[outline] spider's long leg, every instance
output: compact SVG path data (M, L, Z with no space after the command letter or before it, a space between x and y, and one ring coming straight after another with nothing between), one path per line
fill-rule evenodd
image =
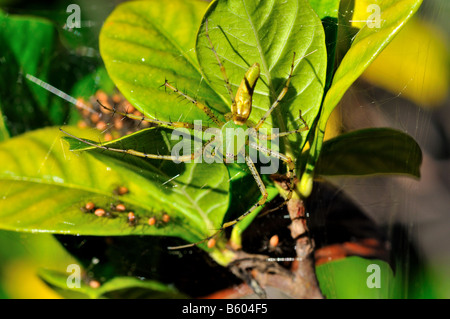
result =
M179 95L183 97L195 105L207 115L216 125L220 127L224 125L224 123L216 117L209 107L202 103L198 101L179 90L175 87L172 85L166 80L164 84L164 86L168 88Z
M291 198L293 193L294 188L295 172L295 165L293 161L290 157L286 155L272 150L263 146L262 146L255 142L249 142L249 147L251 147L264 153L269 156L272 156L278 158L283 161L286 165L288 170L288 174L290 179L290 187L284 203L279 206L280 207L287 203Z
M226 84L226 87L229 93L232 103L233 105L235 102L235 98L227 75L225 69L214 47L211 39L209 35L208 22L206 19L205 24L205 34L209 42L211 49L213 52L215 56L221 71L224 80Z
M231 221L224 224L221 228L221 230L222 230L231 226L237 223L243 219L252 212L258 207L264 205L267 199L268 195L267 191L263 182L257 170L250 157L250 156L246 155L245 158L246 163L250 170L261 192L262 196L262 198L243 214L237 218Z
M256 168L251 159L250 156L246 155L245 160L262 194L262 198L243 214L237 218L233 220L223 224L220 229L219 229L212 235L196 243L173 247L167 248L172 250L192 247L202 243L206 242L215 237L219 234L225 229L238 223L252 212L258 207L264 205L267 199L268 195L267 191L261 178L258 173Z
M102 145L97 144L87 140L77 137L61 129L60 131L69 136L81 142L99 149L103 149L103 150L121 153L128 154L139 157L164 160L169 160L181 162L187 162L193 160L199 156L201 156L204 148L209 142L206 143L204 147L198 150L191 154L187 155L177 156L169 155L149 154L131 149L125 149L113 148L108 146Z
M259 129L263 124L265 120L269 117L274 109L278 106L280 102L284 97L287 92L289 87L290 81L293 75L294 66L295 58L295 51L293 55L293 60L291 66L289 75L285 85L275 101L259 121L255 127L256 130L260 130Z
M302 122L304 126L299 128L298 129L284 132L275 133L268 135L262 134L259 130L258 133L258 138L262 140L272 140L276 138L298 133L309 130L309 128L306 122L301 115L301 110L300 112L300 119Z
M234 225L243 219L256 209L258 207L264 205L267 199L268 195L267 191L263 182L257 170L250 157L250 156L246 155L245 158L246 163L250 170L259 188L262 195L262 198L243 214L237 218L233 220L223 224L219 232L224 230L224 229Z
M142 122L148 122L159 126L171 128L181 128L194 129L197 127L193 125L195 124L184 122L179 122L163 121L156 119L149 118L144 116L139 116L132 114L121 112L114 109L112 109L102 104L98 101L97 101L101 107L113 113L114 114L118 114L124 117L135 120L138 120ZM203 125L202 130L206 130L208 127Z

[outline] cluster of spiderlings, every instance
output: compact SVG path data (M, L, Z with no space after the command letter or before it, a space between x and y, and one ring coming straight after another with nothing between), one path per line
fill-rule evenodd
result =
M129 214L128 212L128 224L131 226L136 226L140 225L158 227L164 226L166 224L170 222L170 216L166 213L163 214L159 219L154 216L148 218L142 217L137 217L134 213L130 212Z
M166 224L170 222L170 216L166 213L163 214L159 220L154 216L147 218L139 218L133 211L129 211L123 203L113 204L110 205L110 209L106 209L101 207L97 207L94 203L90 201L83 206L82 210L87 213L91 213L98 217L115 218L121 214L126 213L127 223L131 226L145 225L158 227Z
M95 216L100 217L115 218L122 214L126 214L126 218L128 225L133 226L143 225L159 227L164 225L170 222L170 217L167 213L163 213L160 219L153 216L148 218L143 217L139 217L132 211L128 209L124 204L120 202L116 204L110 204L110 208L108 210L101 207L97 207L91 200L81 208L83 212L89 213L93 213ZM113 194L118 196L122 196L129 193L128 187L123 186L119 186L114 189Z
M170 216L166 213L165 213L160 217L162 218L158 219L157 218L153 216L148 219L147 224L150 226L158 226L163 225L169 223L170 219Z
M126 210L126 208L124 204L120 203L116 205L112 205L111 204L110 209L104 209L106 208L96 206L95 203L91 202L86 203L82 209L83 211L87 213L91 213L98 217L114 218L118 217L120 213L124 213Z
M105 140L108 141L118 138L148 127L152 126L152 124L145 122L140 122L138 125L136 120L125 117L115 113L111 110L135 115L141 117L144 115L137 110L119 93L115 93L109 97L104 91L98 90L95 95L90 97L87 102L84 98L78 98L79 105L87 105L90 109L79 107L78 109L83 118L83 119L78 122L78 127L83 128L90 127L94 127L103 132ZM104 105L106 108L102 107L100 104Z

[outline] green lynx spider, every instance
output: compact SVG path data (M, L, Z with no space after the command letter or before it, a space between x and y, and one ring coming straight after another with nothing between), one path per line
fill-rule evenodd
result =
M266 139L270 140L275 138L310 130L300 114L300 118L304 126L295 130L267 135L263 134L259 131L265 121L279 104L287 92L293 74L295 58L295 51L286 83L276 99L256 125L248 121L252 108L252 101L253 91L260 74L260 65L256 62L248 69L235 95L234 95L224 67L214 47L209 35L207 20L206 24L206 36L219 66L229 94L231 99L231 113L225 115L227 122L225 123L215 116L209 107L180 91L166 80L163 86L186 99L201 110L223 131L227 128L241 128L245 131L249 128L253 128L257 133L260 140ZM226 228L234 225L243 219L258 207L264 205L268 196L265 186L256 168L249 155L245 153L245 146L252 148L265 154L279 159L284 162L287 167L287 173L290 179L290 187L284 204L292 197L295 174L295 162L288 156L265 147L256 142L249 141L247 137L242 148L235 150L234 157L238 154L242 156L257 184L262 195L261 199L239 217L222 225L214 234L198 242L169 248L174 249L188 248L213 239ZM205 143L201 149L191 154L179 156L150 154L130 149L119 149L93 143L63 132L84 143L104 150L124 153L144 158L185 162L193 160L202 154L206 146L214 141L214 138ZM141 121L145 121L157 125L174 129L178 128L197 129L193 124L184 122L172 122L138 116L108 109L119 115ZM221 136L226 136L225 131Z

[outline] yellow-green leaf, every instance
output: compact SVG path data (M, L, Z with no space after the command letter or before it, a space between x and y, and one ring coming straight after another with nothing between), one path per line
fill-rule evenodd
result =
M318 124L316 129L313 143L312 143L306 168L301 180L304 182L312 180L315 164L317 162L322 146L327 121L333 110L349 87L364 71L370 64L391 41L399 31L413 15L419 7L422 1L420 0L379 0L370 4L376 6L379 10L380 15L374 18L379 18L380 24L371 24L371 20L365 24L353 40L350 48L346 53L336 71L330 88L326 94L323 104ZM299 190L305 196L309 196L308 189Z

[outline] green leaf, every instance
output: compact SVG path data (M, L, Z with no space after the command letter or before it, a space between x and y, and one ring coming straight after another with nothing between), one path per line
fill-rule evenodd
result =
M131 170L139 171L139 175L154 183L154 187L159 187L162 196L169 198L162 199L173 205L178 205L180 210L191 210L193 221L207 225L202 234L207 234L220 226L228 205L228 192L229 186L227 168L221 163L204 164L200 163L184 163L176 164L170 160L145 159L138 157L121 153L101 150L69 137L70 149L80 151L94 150L93 155L99 157L105 163L123 166ZM148 154L169 155L175 146L186 142L186 140L181 141L172 135L173 130L167 129L152 128L142 130L111 142L101 144L104 146L119 149L132 149L144 152ZM202 206L210 208L203 211ZM173 193L166 190L172 188ZM196 231L195 226L191 231ZM189 146L191 141L188 139ZM174 198L170 198L173 194Z
M376 27L370 28L367 24L359 31L356 37L353 41L351 47L342 60L334 76L332 85L325 98L324 103L324 111L323 118L327 119L348 88L363 72L368 66L391 41L398 32L418 9L422 1L420 0L387 0L381 1L374 1L374 3L380 6L381 20L380 28Z
M196 120L202 120L206 123L212 121L194 105L180 100L178 94L169 94L161 87L166 79L172 84L201 101L207 101L210 107L220 113L224 113L225 109L223 102L204 80L195 57L195 35L202 16L208 3L199 1L192 2L177 0L167 2L154 1L142 2L129 2L119 5L108 18L105 22L100 34L100 51L109 75L124 96L136 107L144 113L162 120L172 120L192 122Z
M40 269L39 275L46 283L55 289L58 293L67 298L90 298L94 299L103 298L125 298L129 299L144 298L156 298L160 299L181 298L185 297L174 288L152 280L144 280L133 277L116 277L104 283L97 288L90 287L88 284L80 280L80 287L69 288L67 282L71 273L63 273L56 271L45 269Z
M62 135L55 127L32 132L9 140L0 144L0 161L2 165L0 173L0 228L25 232L46 232L64 234L97 235L145 235L176 236L191 242L199 241L209 235L221 225L223 217L228 207L229 191L228 173L225 166L221 164L204 165L195 163L178 165L170 161L153 161L120 154L121 159L114 158L119 154L108 152L70 152L65 142L60 139ZM170 138L167 131L158 129L147 129L134 134L131 139L114 141L111 145L127 147L140 145L149 153L158 150L162 152L170 146ZM139 222L134 226L129 225L126 213L115 213L110 206L119 203L124 203L128 211L133 211ZM96 206L111 212L111 217L98 217L90 212L84 212L82 208L91 200ZM76 135L95 139L98 135L98 131L82 130L71 127L66 129ZM116 195L115 190L120 186L127 186L129 193L122 196ZM152 227L146 223L150 217L154 217L159 221ZM165 212L171 217L167 224L160 220ZM72 139L72 146L82 143Z
M295 54L294 70L288 92L272 116L266 120L265 127L278 127L282 131L295 129L303 125L299 120L299 110L309 126L318 114L325 83L326 59L325 36L320 20L306 1L299 0L265 2L229 0L212 2L206 13L199 31L196 48L199 62L206 78L223 98L228 101L228 112L231 104L230 96L225 87L225 83L206 35L206 18L208 22L209 35L213 45L223 63L234 94L239 86L247 69L257 61L261 67L261 77L256 86L253 96L251 121L257 123L275 100L286 82ZM294 133L289 140L297 142L294 152L299 152L305 140Z
M11 135L15 135L24 131L40 125L45 121L44 115L49 110L44 106L48 99L48 93L25 79L27 73L43 78L47 78L50 59L50 54L53 47L54 29L52 24L43 19L11 15L7 15L0 10L0 77L2 81L0 88L0 97L2 112L8 120L8 124Z
M360 30L354 39L350 48L342 60L334 76L332 84L325 97L319 121L316 130L310 153L305 171L301 179L301 191L304 196L308 196L309 186L311 183L315 164L318 160L322 145L327 121L333 110L349 87L388 44L417 10L421 3L421 0L387 0L383 1L374 1L374 5L379 5L381 16L381 23L379 28L377 27L370 28L367 24Z
M371 260L358 257L350 257L320 265L315 269L322 293L329 299L382 299L392 298L393 293L394 275L392 269L386 262L379 260ZM379 288L374 287L370 288L369 285L377 281L376 276L379 273Z
M320 157L316 165L316 175L359 175L382 174L408 174L416 177L420 177L420 167L422 160L422 153L420 148L416 141L408 135L399 131L387 128L372 128L346 133L327 141L323 145ZM301 155L305 160L308 155L308 151Z

